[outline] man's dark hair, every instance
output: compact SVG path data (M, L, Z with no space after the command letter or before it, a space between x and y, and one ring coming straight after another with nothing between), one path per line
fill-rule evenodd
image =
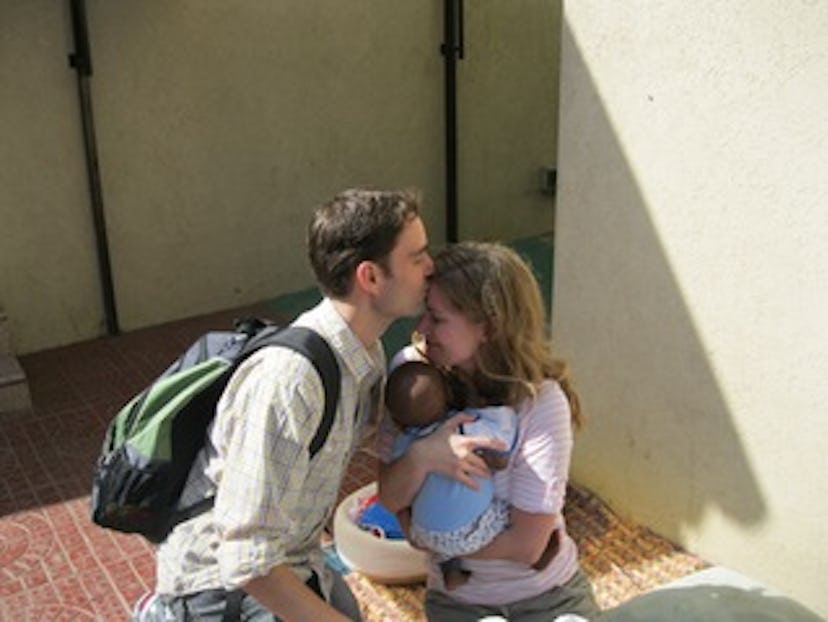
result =
M389 272L388 256L394 247L398 236L406 224L419 215L419 197L412 191L384 191L361 189L349 189L337 195L330 201L316 209L309 226L307 244L310 262L319 285L325 294L334 297L344 297L350 292L356 268L362 261L373 261L378 263L384 271Z

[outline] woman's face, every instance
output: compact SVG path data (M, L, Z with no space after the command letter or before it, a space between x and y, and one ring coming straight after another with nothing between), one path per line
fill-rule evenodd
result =
M430 285L427 296L425 311L418 323L417 330L426 340L428 357L435 363L439 365L458 367L468 372L474 372L474 355L479 347L485 340L485 325L481 322L473 322L465 315L450 305L438 285Z

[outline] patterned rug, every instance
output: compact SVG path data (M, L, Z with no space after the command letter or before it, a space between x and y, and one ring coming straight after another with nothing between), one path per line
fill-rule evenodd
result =
M705 568L708 564L640 525L620 519L595 495L584 489L573 485L569 488L564 512L569 532L578 545L582 567L591 580L599 607L610 608L652 588ZM360 603L365 622L419 622L425 620L422 608L425 588L423 584L389 586L377 583L356 572L350 572L344 576Z

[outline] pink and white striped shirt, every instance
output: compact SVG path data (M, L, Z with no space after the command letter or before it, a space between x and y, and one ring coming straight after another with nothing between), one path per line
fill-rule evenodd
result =
M519 444L512 456L507 468L494 474L495 496L526 512L556 515L561 538L559 551L547 567L539 572L524 564L508 560L464 559L463 566L472 573L467 583L451 591L451 597L463 602L487 605L503 604L536 596L571 579L579 567L576 544L566 532L563 510L573 441L570 407L567 398L556 381L548 380L542 384L537 397L523 402L517 409L519 424ZM430 564L428 588L443 591L442 574L436 564Z
M525 564L508 560L487 560L464 558L463 567L471 572L468 582L449 592L452 598L472 604L499 605L536 596L570 580L579 567L577 546L567 533L563 513L573 441L570 405L557 381L547 380L542 383L536 399L527 399L517 407L519 440L506 469L493 474L495 496L526 512L556 515L556 527L560 533L560 548L553 560L540 572ZM388 434L393 436L393 424L385 419L380 431L378 449L383 460L390 461ZM435 558L429 565L428 588L443 592L443 575ZM414 348L408 347L396 354L391 363L392 368L404 361L421 358Z

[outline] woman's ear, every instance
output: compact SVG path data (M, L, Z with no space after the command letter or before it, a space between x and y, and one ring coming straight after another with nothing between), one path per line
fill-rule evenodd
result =
M491 323L486 321L480 323L480 339L481 343L485 343L490 341L497 335L497 330L495 326Z

